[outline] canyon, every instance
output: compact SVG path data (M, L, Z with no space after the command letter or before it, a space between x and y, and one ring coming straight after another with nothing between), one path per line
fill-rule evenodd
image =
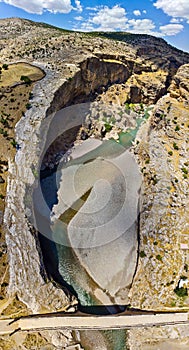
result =
M100 265L106 264L108 260L102 258L98 266L94 263L98 255L104 257L106 253L104 247L90 258L77 248L75 252L90 276L102 289L97 295L101 301L117 293L113 304L130 304L134 307L142 309L165 310L171 308L188 307L188 299L180 299L174 292L182 276L186 274L187 259L181 248L181 244L187 244L188 222L188 165L189 55L170 46L164 40L145 35L126 35L123 41L109 39L96 35L68 32L63 33L55 28L50 28L26 20L9 19L1 21L2 35L0 39L1 55L1 62L11 64L17 62L26 62L37 67L46 73L43 79L35 83L32 92L31 106L20 119L15 128L15 136L18 148L14 159L9 156L8 163L9 169L4 217L8 258L9 280L6 299L3 308L5 316L8 303L16 298L27 307L27 313L39 313L76 310L78 306L78 298L69 288L69 282L61 285L60 276L54 273L46 261L52 259L53 250L49 252L49 244L45 255L44 243L40 242L36 214L36 203L40 202L32 197L36 192L39 197L40 182L54 174L60 166L57 156L68 154L68 160L86 141L82 137L102 143L111 141L112 137L117 144L120 131L127 132L136 128L137 116L150 108L148 118L140 125L135 137L129 146L124 146L123 164L132 158L136 165L141 177L143 183L136 186L141 195L134 196L140 208L136 226L130 235L135 239L134 248L135 262L128 283L119 283L116 276L113 284L109 282L114 274L111 270L111 263L101 275ZM122 266L125 258L122 240L118 245L115 241L108 251L117 251ZM75 200L81 197L94 185L85 183ZM82 178L87 170L91 172L94 164L85 159ZM73 246L76 233L70 224L69 236ZM64 213L57 203L53 206L54 215ZM43 215L50 215L52 208L40 207ZM101 161L95 156L95 167L102 167ZM63 199L64 187L59 188L58 196ZM45 220L40 216L43 228L47 229ZM76 230L79 221L84 220L76 215ZM133 174L129 173L127 181L132 180ZM101 188L97 188L97 193L104 193ZM70 167L58 171L64 173ZM115 119L110 119L110 110ZM127 271L128 260L124 270ZM95 120L95 112L99 116ZM107 156L111 156L111 148ZM53 266L59 264L55 260Z

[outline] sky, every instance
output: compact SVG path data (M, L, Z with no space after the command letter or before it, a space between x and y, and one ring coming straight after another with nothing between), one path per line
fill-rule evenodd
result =
M189 0L127 0L123 1L111 0L39 0L0 0L0 18L17 17L29 19L35 21L48 23L62 28L83 31L123 31L135 33L145 33L164 38L167 42L180 49L189 52Z

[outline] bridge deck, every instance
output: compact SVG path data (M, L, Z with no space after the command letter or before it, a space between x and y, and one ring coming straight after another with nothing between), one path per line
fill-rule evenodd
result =
M0 320L0 335L5 334L10 334L16 331L32 331L44 329L81 329L116 329L136 327L151 326L159 325L176 324L188 323L188 313L167 313L165 314L154 314L156 315L149 314L128 316L126 315L91 316L79 316L75 315L61 316L35 316L31 317L21 318L17 320L10 319L6 320Z

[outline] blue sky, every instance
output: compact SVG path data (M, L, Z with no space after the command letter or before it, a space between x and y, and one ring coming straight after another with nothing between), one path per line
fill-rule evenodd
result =
M171 44L181 49L189 52L189 0L129 0L116 2L116 0L91 0L90 2L86 0L0 0L0 18L13 17L18 17L30 19L36 21L44 22L67 29L87 31L126 31L136 33L145 33L157 36L162 37Z

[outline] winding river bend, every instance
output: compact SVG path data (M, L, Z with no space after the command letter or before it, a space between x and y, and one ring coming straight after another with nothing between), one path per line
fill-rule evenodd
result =
M114 140L102 140L90 138L72 147L67 160L64 155L55 171L51 172L49 176L42 176L40 184L41 188L41 196L38 189L35 193L34 197L40 212L47 218L48 226L44 226L41 231L41 244L45 263L49 274L54 280L70 289L78 298L80 307L87 312L101 313L116 313L121 311L128 302L128 293L137 267L138 249L138 235L139 205L141 181L141 176L136 162L129 149L141 125L147 118L145 112L143 116L139 115L133 128L121 133L118 142ZM72 113L72 119L78 125L82 120L75 120L73 113L79 110L68 107L64 112L64 126ZM55 115L50 131L57 123ZM59 122L60 116L58 111L57 116ZM83 117L83 105L82 107L82 119Z
M79 301L79 307L83 312L99 314L117 313L123 311L128 303L127 296L137 267L138 251L138 227L141 178L138 166L129 150L141 125L147 119L148 113L136 119L135 127L121 133L118 142L114 140L102 140L91 138L74 147L68 153L68 157L63 156L55 170L50 172L49 176L42 176L40 183L42 194L44 201L41 206L38 190L34 195L35 201L48 219L50 223L46 233L40 235L40 239L44 260L49 276L68 289L72 293L76 295ZM126 349L126 331L110 331L106 332L100 331L99 337L103 336L110 345L118 350ZM68 118L71 112L68 107ZM84 339L88 339L86 333Z

